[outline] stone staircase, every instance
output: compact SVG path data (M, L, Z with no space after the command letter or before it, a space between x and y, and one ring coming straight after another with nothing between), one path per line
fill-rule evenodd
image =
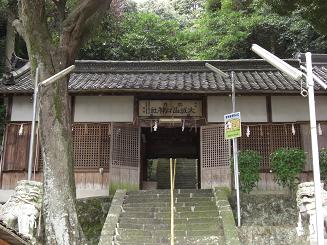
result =
M142 191L128 192L123 204L122 211L120 215L115 233L113 244L120 245L136 245L170 244L170 190L150 190L148 191ZM175 219L175 244L190 245L196 244L198 245L225 244L223 229L218 214L215 198L211 190L193 190L182 189L174 191Z

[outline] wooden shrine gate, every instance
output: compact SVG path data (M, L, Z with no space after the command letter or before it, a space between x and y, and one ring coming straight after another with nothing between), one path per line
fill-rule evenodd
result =
M229 159L230 159L229 148L229 142L224 137L224 125L211 125L207 126L202 126L200 132L200 146L201 168L201 188L206 189L219 186L226 186L230 187L231 183L231 179Z
M110 190L114 190L120 188L132 190L135 189L139 189L140 183L140 127L134 127L131 125L125 124L121 124L113 123L112 126L111 149L109 174Z

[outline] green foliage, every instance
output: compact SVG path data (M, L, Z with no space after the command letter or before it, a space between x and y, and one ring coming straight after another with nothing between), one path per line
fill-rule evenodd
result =
M326 186L327 183L327 148L322 148L319 153L319 160L320 168L321 178L324 182Z
M246 2L242 1L243 5L238 4L238 0L231 1L232 5L226 5L227 0L221 10L213 12L206 12L194 24L192 28L184 31L184 41L187 53L189 59L222 59L245 58L252 58L256 57L250 49L252 43L256 43L271 51L281 58L291 58L295 53L309 51L319 53L323 53L327 52L327 37L318 33L307 21L295 14L288 16L280 16L271 12L267 7L258 0L248 1Z
M178 18L178 14L174 8L174 7L170 1L162 0L147 0L147 1L139 5L139 12L149 13L153 13L159 16L163 19L170 20L175 20Z
M327 34L327 2L324 0L265 0L267 4L271 6L274 11L281 15L290 15L295 13L301 16L308 21L314 26L316 30L323 34Z
M205 3L206 5L207 0L170 0L171 4L172 4L175 11L181 16L187 16L193 18L191 17L195 15L195 11L196 12L203 10Z
M207 0L206 4L206 8L207 12L215 12L220 10L222 6L221 0Z
M262 159L262 158L258 152L251 150L246 150L244 151L240 151L238 154L239 172L240 186L240 190L243 192L249 193L257 184L260 179L259 173L260 169L260 163ZM233 163L231 166L233 167Z
M294 148L280 148L273 152L270 157L272 168L272 172L274 173L276 182L284 187L288 187L293 192L299 180L298 176L301 172L304 166L306 157L304 152L302 149Z
M294 11L287 16L282 16L274 13L264 0L180 0L158 1L150 0L139 6L138 10L133 10L118 17L110 15L100 25L100 31L83 47L79 58L90 59L135 60L145 59L150 60L173 59L225 59L258 58L250 49L251 45L255 43L271 51L281 58L289 58L300 52L327 53L327 37L318 33L307 20L303 19L299 13Z
M254 28L257 25L262 21L263 17L259 15L252 15L250 16L239 11L235 11L228 9L224 9L217 12L203 14L205 15L197 22L192 31L186 33L188 40L186 49L190 51L189 54L190 58L195 59L220 59L243 58L247 54L251 47L251 43L244 44Z
M179 24L173 20L165 20L153 13L141 13L125 14L125 18L116 22L111 15L106 19L107 26L103 25L103 30L81 49L80 58L89 59L102 59L125 60L153 60L176 59L180 59L184 58L184 52L180 45Z

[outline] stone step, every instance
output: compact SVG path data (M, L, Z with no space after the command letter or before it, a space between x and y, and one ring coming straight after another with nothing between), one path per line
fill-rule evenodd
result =
M170 196L162 196L153 198L149 198L140 196L141 197L135 196L130 196L123 202L126 203L140 203L159 202L170 202ZM174 197L174 203L185 202L200 202L207 201L207 202L211 201L211 202L215 201L215 198L213 197L208 197L204 196L206 197L192 197L194 198L186 197Z
M165 206L167 207L128 207L124 206L124 208L123 208L125 212L170 212L170 205ZM212 205L204 206L188 206L184 207L180 206L176 206L174 209L175 212L197 211L217 211L217 207L216 207L213 202Z
M170 234L170 229L164 230L145 230L131 229L127 229L119 228L118 231L120 237L129 236L129 237L134 236L142 236L161 237L168 237ZM176 237L200 236L203 236L218 235L218 231L214 229L215 230L194 230L190 231L186 230L175 230L174 233Z
M225 241L223 236L213 235L212 234L208 236L201 235L199 236L192 235L194 236L175 236L175 244L185 245L202 244L213 244L224 245ZM168 244L170 245L170 240L169 236L158 237L148 236L138 236L126 237L123 241L120 236L117 236L117 243L115 244L139 244L137 245L144 244Z
M151 208L169 207L170 209L170 202L154 201L152 202L142 202L124 203L123 206L124 208L131 207L153 207ZM194 200L195 199L183 202L174 202L174 206L178 208L179 207L203 206L207 206L209 207L216 206L215 202L213 201L204 201Z
M164 218L159 219L145 218L138 218L124 217L120 217L119 220L119 224L133 223L134 224L170 224L170 217L168 218L162 219ZM211 224L216 224L218 221L217 217L211 217L205 218L201 217L199 218L188 218L190 219L182 218L184 219L179 218L175 218L174 221L175 224L196 224L200 223Z
M155 190L149 190L131 191L127 192L127 195L135 195L139 196L140 195L163 194L170 194L170 189L157 189ZM202 193L213 194L212 189L175 189L174 192L174 194L191 193Z
M163 218L163 219L172 217L170 212L160 212L156 213L156 212L151 213L145 212L123 212L122 214L121 212L121 217L141 218L148 218L159 219ZM183 212L175 212L174 215L175 218L201 218L205 218L214 217L218 218L218 211L214 210L216 211L197 211L191 212L193 211Z
M185 230L189 231L196 230L217 230L217 231L221 228L217 221L212 223L190 223L184 224L186 223L175 224L174 227L175 230ZM150 230L169 230L170 228L170 223L149 224L129 223L120 223L118 224L119 228L129 229Z
M159 198L169 199L170 201L170 193L159 193L153 194L155 193L149 193L151 194L146 194L138 195L134 194L130 195L127 195L127 198L139 198L156 199L161 199ZM200 193L194 192L189 192L191 193L186 193L174 194L174 198L181 198L181 197L185 198L204 197L213 197L215 196L211 193L207 193L201 192Z
M175 245L223 245L225 244L223 240L223 238L217 238L221 240L220 242L209 242L203 241L205 242L193 241L175 240ZM156 241L150 242L142 242L144 241L134 242L133 241L123 242L118 240L118 241L113 244L116 245L169 245L171 244L170 241L166 242L154 242Z
M119 228L118 231L118 238L122 240L127 239L133 237L137 238L138 237L155 237L153 238L169 237L171 233L171 231L167 229L168 230L145 230L131 229L127 229ZM214 229L215 230L194 230L190 231L184 230L180 230L174 231L174 233L175 237L179 238L180 237L185 238L183 237L202 236L209 236L214 235L218 236L219 235L219 231Z
M146 243L140 242L142 243L136 242L138 243L132 242L123 242L117 241L119 242L115 242L114 245L168 245L172 244L170 242L162 243ZM206 242L202 243L197 241L192 242L188 241L186 242L176 241L175 244L178 245L219 245L224 243L218 243L212 242L214 243Z
M156 245L170 245L170 219L171 215L170 210L170 190L148 190L144 191L134 191L128 192L123 204L123 211L120 215L117 226L117 234L114 240L116 245ZM215 198L211 189L204 190L186 189L174 190L174 223L175 245L214 245L212 244L225 245L224 233L220 221Z

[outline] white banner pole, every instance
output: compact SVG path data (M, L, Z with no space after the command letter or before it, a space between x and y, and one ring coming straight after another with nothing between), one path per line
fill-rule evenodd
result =
M237 214L238 226L241 226L240 204L239 182L239 178L238 159L238 151L237 138L233 138L232 143L233 141L233 152L234 172L235 186L237 201ZM236 108L235 90L234 79L234 74L233 70L231 74L232 88L232 100L233 112L235 112Z
M316 118L315 106L314 91L314 87L312 67L312 61L311 54L309 51L306 55L307 81L308 89L309 109L310 119L311 135L312 149L313 171L314 180L315 200L316 215L317 243L319 245L324 245L324 230L323 215L321 189L322 189L321 184L320 176L319 155L317 135Z

